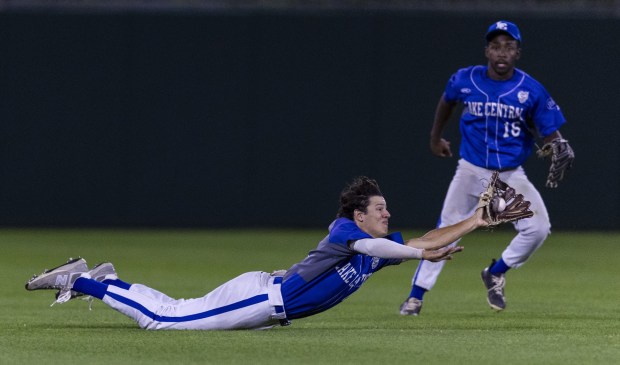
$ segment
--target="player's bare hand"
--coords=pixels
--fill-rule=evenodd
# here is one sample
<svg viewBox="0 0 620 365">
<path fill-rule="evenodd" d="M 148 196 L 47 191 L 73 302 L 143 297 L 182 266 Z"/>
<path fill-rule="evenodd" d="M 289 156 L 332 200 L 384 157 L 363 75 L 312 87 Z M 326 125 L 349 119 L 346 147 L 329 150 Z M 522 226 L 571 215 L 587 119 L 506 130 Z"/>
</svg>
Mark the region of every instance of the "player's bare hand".
<svg viewBox="0 0 620 365">
<path fill-rule="evenodd" d="M 435 250 L 424 250 L 422 254 L 422 258 L 429 261 L 434 262 L 445 260 L 451 260 L 453 253 L 461 252 L 464 248 L 461 246 L 456 246 L 452 247 L 445 247 Z"/>
<path fill-rule="evenodd" d="M 430 146 L 432 153 L 437 156 L 442 157 L 452 157 L 452 153 L 450 147 L 450 142 L 442 138 L 438 140 L 431 139 Z"/>
<path fill-rule="evenodd" d="M 474 214 L 475 223 L 476 227 L 488 227 L 489 223 L 487 219 L 485 219 L 485 211 L 484 207 L 480 207 L 478 208 L 477 208 Z"/>
</svg>

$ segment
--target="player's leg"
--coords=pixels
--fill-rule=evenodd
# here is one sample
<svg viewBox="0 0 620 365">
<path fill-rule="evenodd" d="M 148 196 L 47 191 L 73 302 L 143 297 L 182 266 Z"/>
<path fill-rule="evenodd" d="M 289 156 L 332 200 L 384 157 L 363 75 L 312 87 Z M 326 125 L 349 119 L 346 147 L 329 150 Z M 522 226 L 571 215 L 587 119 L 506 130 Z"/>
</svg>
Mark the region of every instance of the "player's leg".
<svg viewBox="0 0 620 365">
<path fill-rule="evenodd" d="M 438 227 L 442 227 L 454 224 L 470 216 L 477 205 L 479 199 L 479 195 L 484 189 L 484 178 L 490 176 L 490 172 L 470 164 L 463 160 L 460 160 L 455 174 L 449 186 L 444 202 Z M 418 315 L 421 309 L 425 293 L 433 288 L 444 266 L 446 261 L 434 262 L 422 260 L 419 264 L 413 277 L 411 291 L 407 300 L 401 305 L 400 312 L 403 315 Z M 458 241 L 456 241 L 451 245 L 456 245 Z"/>
<path fill-rule="evenodd" d="M 116 286 L 121 288 L 138 292 L 143 294 L 157 301 L 171 303 L 177 300 L 170 297 L 165 294 L 154 289 L 140 284 L 132 284 L 124 281 L 119 278 L 112 263 L 108 262 L 104 262 L 95 266 L 89 271 L 87 272 L 87 276 L 92 279 L 105 284 Z M 72 290 L 70 299 L 83 296 L 83 294 Z M 92 297 L 88 296 L 83 299 L 88 301 L 92 304 Z M 59 298 L 61 293 L 60 290 L 57 295 L 57 302 L 63 302 Z"/>
<path fill-rule="evenodd" d="M 515 222 L 514 226 L 518 233 L 511 242 L 502 254 L 502 259 L 510 268 L 518 268 L 524 264 L 544 242 L 550 233 L 551 228 L 550 219 L 544 202 L 540 194 L 533 184 L 528 179 L 522 169 L 512 172 L 508 178 L 508 184 L 514 187 L 517 192 L 522 192 L 526 200 L 531 201 L 531 210 L 535 213 L 532 217 Z"/>
<path fill-rule="evenodd" d="M 273 307 L 269 305 L 268 290 L 269 274 L 260 272 L 253 272 L 244 274 L 222 285 L 203 297 L 171 302 L 154 297 L 153 293 L 160 293 L 141 285 L 139 290 L 126 289 L 122 287 L 100 283 L 90 279 L 80 278 L 74 283 L 74 290 L 79 291 L 100 299 L 114 309 L 135 320 L 144 329 L 199 329 L 203 330 L 218 329 L 229 329 L 262 328 L 278 322 L 271 319 Z"/>
<path fill-rule="evenodd" d="M 512 268 L 517 268 L 524 264 L 543 243 L 550 232 L 550 222 L 546 207 L 539 193 L 532 183 L 528 180 L 522 168 L 507 172 L 501 172 L 500 178 L 531 202 L 531 209 L 534 213 L 533 217 L 517 221 L 514 226 L 518 233 L 506 248 L 497 261 L 493 260 L 490 266 L 482 271 L 481 275 L 488 292 L 487 301 L 492 308 L 499 311 L 504 309 L 506 305 L 504 292 L 506 272 Z"/>
<path fill-rule="evenodd" d="M 130 285 L 127 289 L 133 292 L 139 293 L 162 303 L 172 304 L 177 303 L 184 301 L 184 299 L 176 299 L 169 296 L 157 290 L 142 284 L 135 283 Z"/>
<path fill-rule="evenodd" d="M 105 262 L 97 265 L 87 273 L 90 278 L 108 285 L 112 285 L 118 287 L 140 293 L 156 301 L 171 303 L 177 300 L 157 290 L 141 284 L 134 284 L 123 281 L 118 276 L 112 263 Z"/>
</svg>

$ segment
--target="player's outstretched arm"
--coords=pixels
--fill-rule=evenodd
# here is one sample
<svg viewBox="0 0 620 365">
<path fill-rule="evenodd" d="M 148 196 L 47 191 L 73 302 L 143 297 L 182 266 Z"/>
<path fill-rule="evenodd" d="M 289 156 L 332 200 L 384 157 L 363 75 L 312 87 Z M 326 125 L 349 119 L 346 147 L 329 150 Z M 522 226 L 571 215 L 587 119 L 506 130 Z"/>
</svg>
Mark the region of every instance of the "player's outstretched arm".
<svg viewBox="0 0 620 365">
<path fill-rule="evenodd" d="M 463 247 L 458 246 L 452 247 L 444 247 L 437 250 L 426 250 L 400 244 L 384 238 L 364 238 L 350 243 L 350 247 L 356 251 L 371 256 L 387 259 L 399 259 L 403 260 L 418 259 L 423 259 L 433 261 L 450 260 L 453 253 L 462 251 Z"/>
<path fill-rule="evenodd" d="M 422 259 L 429 261 L 436 262 L 444 260 L 452 260 L 452 254 L 463 250 L 463 246 L 455 246 L 453 247 L 444 247 L 440 249 L 434 250 L 423 250 Z"/>
<path fill-rule="evenodd" d="M 426 250 L 436 250 L 446 246 L 459 239 L 469 233 L 480 227 L 484 227 L 488 226 L 488 222 L 483 217 L 483 208 L 478 208 L 472 216 L 460 222 L 453 225 L 435 229 L 428 232 L 420 238 L 413 238 L 407 241 L 405 245 Z"/>
</svg>

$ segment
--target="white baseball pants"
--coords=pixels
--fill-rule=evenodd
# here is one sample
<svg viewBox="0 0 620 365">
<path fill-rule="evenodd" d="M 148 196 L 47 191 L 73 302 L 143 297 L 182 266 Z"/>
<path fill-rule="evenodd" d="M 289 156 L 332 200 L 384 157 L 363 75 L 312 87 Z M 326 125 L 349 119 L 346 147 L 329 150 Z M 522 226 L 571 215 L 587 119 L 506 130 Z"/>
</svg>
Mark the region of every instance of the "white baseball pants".
<svg viewBox="0 0 620 365">
<path fill-rule="evenodd" d="M 264 272 L 247 272 L 225 283 L 201 298 L 189 299 L 174 299 L 156 290 L 140 284 L 134 284 L 127 290 L 113 285 L 109 285 L 102 301 L 114 309 L 135 320 L 141 328 L 152 330 L 170 329 L 181 330 L 219 330 L 242 329 L 259 329 L 270 328 L 279 323 L 279 319 L 285 318 L 280 287 L 281 277 L 276 277 Z"/>
</svg>

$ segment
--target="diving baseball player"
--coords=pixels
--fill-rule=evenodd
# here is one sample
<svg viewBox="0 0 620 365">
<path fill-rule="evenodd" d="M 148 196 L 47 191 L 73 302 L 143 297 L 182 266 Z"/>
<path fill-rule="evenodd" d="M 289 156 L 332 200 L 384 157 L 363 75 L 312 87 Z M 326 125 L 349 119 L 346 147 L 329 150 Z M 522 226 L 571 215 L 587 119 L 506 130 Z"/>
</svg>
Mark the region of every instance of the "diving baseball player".
<svg viewBox="0 0 620 365">
<path fill-rule="evenodd" d="M 422 237 L 404 241 L 399 233 L 388 234 L 389 213 L 386 202 L 375 180 L 360 176 L 344 189 L 340 196 L 340 207 L 336 218 L 329 227 L 329 233 L 305 259 L 283 272 L 251 272 L 240 275 L 200 298 L 192 299 L 175 299 L 147 286 L 128 283 L 119 279 L 111 263 L 99 264 L 89 271 L 84 259 L 79 258 L 34 277 L 26 285 L 27 290 L 50 289 L 59 290 L 58 301 L 64 302 L 80 294 L 92 296 L 136 321 L 140 327 L 153 330 L 177 329 L 213 330 L 218 329 L 256 329 L 289 324 L 290 321 L 320 313 L 338 304 L 360 288 L 369 277 L 386 266 L 399 264 L 408 259 L 424 259 L 430 261 L 450 259 L 453 253 L 461 251 L 462 246 L 445 247 L 469 232 L 492 223 L 484 214 L 492 194 L 480 195 L 480 208 L 460 222 L 430 231 Z"/>
</svg>

